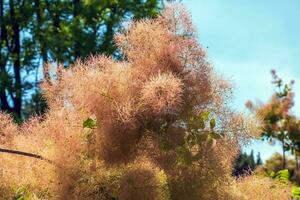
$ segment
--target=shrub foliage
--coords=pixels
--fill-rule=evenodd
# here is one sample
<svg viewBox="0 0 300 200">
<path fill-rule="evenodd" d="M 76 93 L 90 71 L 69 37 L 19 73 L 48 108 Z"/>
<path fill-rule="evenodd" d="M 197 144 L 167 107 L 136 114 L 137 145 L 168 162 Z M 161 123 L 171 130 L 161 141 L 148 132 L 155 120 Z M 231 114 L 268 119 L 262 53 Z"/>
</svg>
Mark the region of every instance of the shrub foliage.
<svg viewBox="0 0 300 200">
<path fill-rule="evenodd" d="M 101 55 L 92 57 L 85 61 L 79 61 L 69 69 L 63 69 L 59 66 L 48 66 L 50 77 L 43 83 L 44 95 L 49 105 L 49 110 L 43 117 L 30 119 L 20 126 L 13 124 L 11 118 L 1 113 L 0 128 L 0 137 L 1 147 L 34 153 L 52 161 L 51 163 L 29 157 L 0 153 L 1 166 L 0 189 L 4 199 L 9 199 L 22 194 L 31 199 L 116 199 L 125 200 L 144 199 L 171 200 L 194 199 L 242 199 L 242 196 L 236 197 L 236 187 L 231 186 L 235 183 L 231 177 L 233 159 L 238 151 L 239 146 L 258 133 L 256 120 L 232 110 L 229 105 L 232 91 L 231 84 L 216 73 L 206 58 L 205 52 L 199 44 L 188 13 L 179 5 L 171 5 L 156 19 L 146 19 L 134 22 L 114 38 L 124 58 L 122 62 Z"/>
</svg>

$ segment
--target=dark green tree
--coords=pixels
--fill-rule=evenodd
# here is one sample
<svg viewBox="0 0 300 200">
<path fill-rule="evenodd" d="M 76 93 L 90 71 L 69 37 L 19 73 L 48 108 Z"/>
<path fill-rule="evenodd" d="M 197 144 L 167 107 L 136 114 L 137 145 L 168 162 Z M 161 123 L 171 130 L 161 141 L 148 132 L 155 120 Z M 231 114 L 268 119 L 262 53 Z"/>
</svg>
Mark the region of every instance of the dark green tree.
<svg viewBox="0 0 300 200">
<path fill-rule="evenodd" d="M 260 157 L 260 153 L 257 154 L 257 158 L 255 161 L 253 149 L 249 155 L 248 154 L 244 152 L 244 153 L 241 152 L 236 159 L 233 166 L 233 175 L 237 177 L 247 174 L 251 174 L 256 168 L 258 166 L 262 164 L 262 161 Z"/>
<path fill-rule="evenodd" d="M 263 164 L 260 154 L 260 152 L 258 152 L 256 159 L 256 166 L 259 166 Z"/>
<path fill-rule="evenodd" d="M 33 39 L 32 24 L 33 19 L 31 2 L 29 1 L 0 0 L 0 21 L 1 27 L 0 34 L 0 104 L 1 110 L 13 113 L 16 119 L 20 119 L 22 107 L 22 101 L 28 90 L 32 89 L 33 85 L 29 80 L 32 75 L 32 70 L 38 66 L 37 61 L 37 53 L 35 50 L 35 43 Z"/>
</svg>

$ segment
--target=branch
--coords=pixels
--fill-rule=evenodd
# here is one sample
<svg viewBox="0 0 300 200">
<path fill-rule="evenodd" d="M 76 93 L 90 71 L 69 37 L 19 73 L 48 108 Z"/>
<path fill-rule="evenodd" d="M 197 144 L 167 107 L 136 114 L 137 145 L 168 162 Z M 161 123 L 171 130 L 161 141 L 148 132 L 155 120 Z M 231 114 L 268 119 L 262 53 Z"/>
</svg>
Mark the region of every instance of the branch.
<svg viewBox="0 0 300 200">
<path fill-rule="evenodd" d="M 29 153 L 21 151 L 8 149 L 2 148 L 0 148 L 0 153 L 3 152 L 1 153 L 6 153 L 11 154 L 20 155 L 22 156 L 34 158 L 45 161 L 50 164 L 55 165 L 57 165 L 54 162 L 48 159 L 43 157 L 43 156 L 37 154 Z"/>
</svg>

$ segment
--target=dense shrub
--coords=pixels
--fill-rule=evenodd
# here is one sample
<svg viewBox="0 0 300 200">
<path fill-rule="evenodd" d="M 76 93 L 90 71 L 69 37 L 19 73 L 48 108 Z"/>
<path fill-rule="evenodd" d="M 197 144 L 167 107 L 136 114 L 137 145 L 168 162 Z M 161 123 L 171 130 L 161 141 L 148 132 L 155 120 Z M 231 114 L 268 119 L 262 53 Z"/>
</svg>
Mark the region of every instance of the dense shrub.
<svg viewBox="0 0 300 200">
<path fill-rule="evenodd" d="M 229 106 L 232 91 L 231 84 L 215 73 L 212 66 L 207 62 L 204 51 L 198 43 L 189 16 L 181 6 L 171 6 L 156 19 L 147 19 L 132 23 L 123 32 L 116 36 L 116 41 L 124 57 L 124 61 L 117 61 L 109 57 L 95 56 L 83 62 L 78 61 L 74 66 L 67 70 L 54 66 L 49 66 L 50 78 L 43 83 L 44 93 L 50 108 L 43 118 L 33 118 L 21 126 L 15 126 L 5 114 L 1 114 L 1 146 L 8 148 L 35 153 L 48 159 L 52 162 L 9 154 L 0 154 L 1 165 L 0 190 L 5 198 L 11 198 L 23 187 L 37 199 L 116 199 L 125 200 L 143 199 L 172 200 L 195 199 L 235 199 L 240 188 L 234 188 L 235 183 L 231 176 L 233 160 L 240 146 L 258 132 L 256 121 L 232 110 Z M 241 186 L 241 192 L 251 183 L 247 182 L 245 187 Z"/>
<path fill-rule="evenodd" d="M 255 176 L 248 176 L 238 180 L 237 182 L 233 184 L 233 190 L 236 198 L 240 200 L 251 200 L 255 199 L 276 200 L 290 200 L 291 198 L 291 187 L 288 185 L 275 180 L 273 180 L 267 177 Z"/>
</svg>

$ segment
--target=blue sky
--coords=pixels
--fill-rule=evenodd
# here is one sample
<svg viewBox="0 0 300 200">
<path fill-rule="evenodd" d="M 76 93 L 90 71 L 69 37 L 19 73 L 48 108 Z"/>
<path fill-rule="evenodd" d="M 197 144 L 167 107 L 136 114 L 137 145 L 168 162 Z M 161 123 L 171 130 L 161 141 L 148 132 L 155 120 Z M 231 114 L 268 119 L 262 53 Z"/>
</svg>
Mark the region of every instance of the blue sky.
<svg viewBox="0 0 300 200">
<path fill-rule="evenodd" d="M 193 21 L 198 31 L 199 36 L 199 40 L 203 47 L 207 47 L 208 60 L 213 64 L 216 70 L 232 81 L 235 87 L 234 100 L 233 106 L 237 109 L 244 111 L 244 103 L 248 100 L 259 100 L 266 101 L 273 94 L 273 89 L 270 83 L 271 79 L 270 70 L 275 69 L 280 77 L 287 81 L 292 79 L 296 81 L 294 88 L 296 95 L 294 112 L 300 117 L 300 28 L 299 24 L 300 20 L 300 0 L 253 0 L 249 1 L 235 0 L 184 0 L 183 3 L 191 13 Z M 263 161 L 270 156 L 276 151 L 280 151 L 279 145 L 270 146 L 268 143 L 254 142 L 252 145 L 246 148 L 247 152 L 254 148 L 255 152 L 260 151 Z"/>
</svg>

